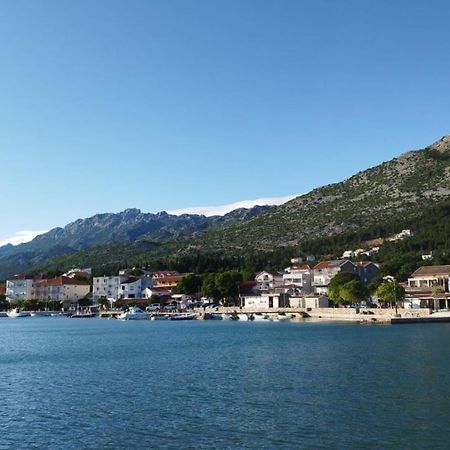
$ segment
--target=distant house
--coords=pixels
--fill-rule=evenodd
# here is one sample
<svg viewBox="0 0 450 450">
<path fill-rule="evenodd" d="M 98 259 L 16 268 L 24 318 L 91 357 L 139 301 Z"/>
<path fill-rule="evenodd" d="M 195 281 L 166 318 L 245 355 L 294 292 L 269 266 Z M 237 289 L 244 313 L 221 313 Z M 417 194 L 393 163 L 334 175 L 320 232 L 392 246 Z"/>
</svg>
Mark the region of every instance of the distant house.
<svg viewBox="0 0 450 450">
<path fill-rule="evenodd" d="M 34 276 L 25 274 L 18 274 L 9 278 L 6 282 L 6 287 L 5 291 L 6 299 L 10 302 L 14 302 L 20 300 L 27 300 L 35 298 L 34 293 L 34 286 L 36 282 L 41 280 L 42 278 L 38 276 Z"/>
<path fill-rule="evenodd" d="M 357 273 L 362 282 L 366 284 L 371 282 L 375 278 L 380 275 L 380 269 L 378 265 L 372 262 L 366 262 L 362 261 L 356 263 Z"/>
<path fill-rule="evenodd" d="M 113 276 L 93 277 L 93 296 L 94 304 L 97 303 L 98 298 L 105 297 L 114 301 L 120 299 L 120 288 L 121 284 L 127 280 L 129 276 L 123 275 L 117 275 Z"/>
<path fill-rule="evenodd" d="M 450 270 L 450 265 L 437 265 L 433 266 L 423 266 L 417 269 L 408 280 L 408 288 L 426 288 L 430 289 L 437 288 L 441 288 L 445 292 L 449 292 Z"/>
<path fill-rule="evenodd" d="M 153 273 L 153 286 L 160 288 L 167 288 L 173 290 L 177 285 L 184 277 L 187 274 L 181 274 L 176 271 L 161 271 Z"/>
<path fill-rule="evenodd" d="M 50 301 L 54 301 L 60 303 L 66 310 L 73 306 L 77 306 L 79 300 L 85 298 L 90 292 L 91 286 L 89 281 L 77 280 L 63 276 L 53 278 L 44 280 L 35 284 L 34 289 L 34 298 Z"/>
<path fill-rule="evenodd" d="M 313 278 L 314 292 L 318 294 L 328 294 L 328 286 L 332 278 L 337 274 L 341 272 L 347 273 L 358 274 L 358 270 L 355 264 L 348 260 L 331 260 L 329 261 L 323 261 L 319 263 L 314 267 L 313 271 Z"/>
<path fill-rule="evenodd" d="M 283 275 L 277 272 L 263 271 L 258 273 L 255 277 L 256 287 L 257 291 L 261 293 L 274 292 L 275 288 L 283 285 Z"/>
<path fill-rule="evenodd" d="M 284 294 L 265 293 L 257 296 L 244 296 L 240 297 L 241 307 L 252 310 L 262 309 L 263 310 L 281 308 L 289 306 L 289 296 Z"/>
<path fill-rule="evenodd" d="M 290 307 L 295 308 L 315 309 L 316 308 L 329 308 L 329 300 L 327 296 L 319 294 L 310 294 L 303 296 L 294 296 L 289 298 Z"/>
<path fill-rule="evenodd" d="M 293 295 L 298 294 L 307 294 L 312 292 L 312 268 L 308 265 L 302 265 L 300 266 L 296 265 L 285 269 L 286 273 L 282 274 L 284 292 L 289 293 Z"/>
</svg>

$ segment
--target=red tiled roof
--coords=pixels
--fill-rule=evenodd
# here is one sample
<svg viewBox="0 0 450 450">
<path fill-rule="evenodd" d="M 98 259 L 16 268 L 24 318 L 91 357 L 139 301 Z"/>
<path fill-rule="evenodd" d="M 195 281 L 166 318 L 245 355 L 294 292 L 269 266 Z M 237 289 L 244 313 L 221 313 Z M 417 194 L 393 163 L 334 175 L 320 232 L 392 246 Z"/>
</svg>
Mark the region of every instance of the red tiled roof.
<svg viewBox="0 0 450 450">
<path fill-rule="evenodd" d="M 299 266 L 293 266 L 292 265 L 291 270 L 311 270 L 311 266 L 309 265 L 301 265 Z"/>
<path fill-rule="evenodd" d="M 59 276 L 61 277 L 57 277 L 50 279 L 44 280 L 36 284 L 37 287 L 53 286 L 70 285 L 81 285 L 88 286 L 91 284 L 87 281 L 79 280 L 75 280 L 71 278 L 64 276 Z"/>
<path fill-rule="evenodd" d="M 347 262 L 349 260 L 331 260 L 329 261 L 323 261 L 317 264 L 314 268 L 315 270 L 319 269 L 334 268 L 339 267 L 343 264 Z"/>
</svg>

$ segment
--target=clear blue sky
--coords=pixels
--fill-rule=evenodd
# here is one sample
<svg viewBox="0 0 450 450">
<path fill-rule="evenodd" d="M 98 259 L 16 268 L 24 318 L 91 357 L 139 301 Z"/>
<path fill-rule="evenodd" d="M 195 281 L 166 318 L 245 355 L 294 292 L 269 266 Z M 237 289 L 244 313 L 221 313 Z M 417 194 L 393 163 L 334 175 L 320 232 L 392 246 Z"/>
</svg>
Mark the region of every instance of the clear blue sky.
<svg viewBox="0 0 450 450">
<path fill-rule="evenodd" d="M 304 192 L 318 186 L 343 179 L 358 171 L 385 161 L 408 149 L 424 147 L 450 131 L 450 25 L 450 5 L 447 1 L 289 0 L 94 0 L 90 1 L 48 0 L 1 0 L 0 5 L 0 179 L 3 212 L 0 227 L 0 239 L 18 230 L 46 229 L 97 213 L 136 207 L 151 212 L 203 205 L 218 205 L 251 198 L 281 196 Z"/>
</svg>

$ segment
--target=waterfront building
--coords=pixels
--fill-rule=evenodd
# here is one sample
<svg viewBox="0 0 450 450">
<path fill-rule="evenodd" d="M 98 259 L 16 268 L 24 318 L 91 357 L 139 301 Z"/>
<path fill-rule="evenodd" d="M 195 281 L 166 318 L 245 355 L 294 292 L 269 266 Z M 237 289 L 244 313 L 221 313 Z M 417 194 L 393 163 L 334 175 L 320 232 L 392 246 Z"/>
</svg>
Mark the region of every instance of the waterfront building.
<svg viewBox="0 0 450 450">
<path fill-rule="evenodd" d="M 280 308 L 289 307 L 289 295 L 283 294 L 264 293 L 256 296 L 244 296 L 240 297 L 240 303 L 242 307 L 251 310 L 260 309 L 264 310 L 269 309 L 275 309 Z"/>
<path fill-rule="evenodd" d="M 313 291 L 312 284 L 312 268 L 308 265 L 302 265 L 300 266 L 296 265 L 285 269 L 285 273 L 282 275 L 284 292 L 292 294 L 308 294 Z"/>
<path fill-rule="evenodd" d="M 289 303 L 290 307 L 295 308 L 315 309 L 316 308 L 329 308 L 329 300 L 327 296 L 319 294 L 308 294 L 310 295 L 298 296 L 294 296 L 289 298 Z"/>
<path fill-rule="evenodd" d="M 255 275 L 256 290 L 261 293 L 267 293 L 274 292 L 275 288 L 283 286 L 283 274 L 278 272 L 262 271 Z"/>
<path fill-rule="evenodd" d="M 28 300 L 34 298 L 34 287 L 36 279 L 40 278 L 30 275 L 22 274 L 18 274 L 6 280 L 6 290 L 5 294 L 8 301 L 12 303 L 19 300 Z"/>
<path fill-rule="evenodd" d="M 313 278 L 314 292 L 318 294 L 328 294 L 328 286 L 332 278 L 336 275 L 341 272 L 345 273 L 358 274 L 358 270 L 355 264 L 348 260 L 332 260 L 328 261 L 323 261 L 319 263 L 314 267 L 313 271 Z"/>
<path fill-rule="evenodd" d="M 172 293 L 172 290 L 176 288 L 177 284 L 181 281 L 186 274 L 181 274 L 176 271 L 161 271 L 157 272 L 154 272 L 152 277 L 153 281 L 153 286 L 159 288 L 164 288 L 169 289 Z"/>
<path fill-rule="evenodd" d="M 69 309 L 78 305 L 78 301 L 85 298 L 89 295 L 91 288 L 89 281 L 77 280 L 64 276 L 60 276 L 53 278 L 44 280 L 37 282 L 34 286 L 34 298 L 42 300 L 57 302 L 61 304 L 64 309 Z"/>
</svg>

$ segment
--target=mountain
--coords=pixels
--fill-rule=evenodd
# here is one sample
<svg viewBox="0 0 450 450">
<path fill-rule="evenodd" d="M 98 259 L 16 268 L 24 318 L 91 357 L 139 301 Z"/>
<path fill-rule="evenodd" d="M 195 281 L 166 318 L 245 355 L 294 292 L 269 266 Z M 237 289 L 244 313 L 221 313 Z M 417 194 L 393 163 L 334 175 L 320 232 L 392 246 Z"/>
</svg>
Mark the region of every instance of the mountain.
<svg viewBox="0 0 450 450">
<path fill-rule="evenodd" d="M 417 216 L 425 209 L 450 198 L 450 136 L 445 136 L 425 149 L 404 153 L 399 157 L 357 174 L 342 182 L 321 187 L 243 223 L 237 223 L 223 230 L 207 232 L 204 238 L 204 246 L 231 251 L 235 251 L 248 249 L 266 251 L 278 247 L 299 246 L 304 242 L 326 237 L 357 232 L 366 228 L 380 226 L 397 218 L 411 219 Z"/>
<path fill-rule="evenodd" d="M 162 212 L 155 214 L 142 212 L 138 209 L 128 209 L 119 213 L 98 214 L 86 219 L 80 219 L 62 228 L 55 228 L 35 238 L 30 242 L 16 246 L 8 245 L 0 247 L 0 279 L 15 273 L 26 271 L 31 267 L 44 263 L 48 260 L 59 256 L 73 254 L 88 248 L 117 243 L 132 243 L 144 240 L 153 244 L 173 239 L 194 237 L 210 228 L 219 228 L 249 220 L 260 214 L 269 210 L 271 206 L 256 206 L 249 209 L 237 209 L 223 216 L 206 217 L 202 215 L 193 215 L 185 214 L 177 216 Z"/>
<path fill-rule="evenodd" d="M 407 268 L 403 261 L 397 261 L 397 266 L 404 265 L 404 274 L 415 264 L 421 250 L 438 250 L 443 258 L 447 258 L 449 247 L 448 226 L 450 210 L 450 135 L 443 138 L 426 148 L 405 153 L 397 158 L 361 172 L 344 181 L 321 187 L 277 207 L 259 207 L 237 210 L 223 216 L 208 217 L 196 215 L 173 216 L 166 213 L 146 214 L 133 208 L 118 214 L 102 214 L 70 224 L 64 228 L 58 228 L 36 238 L 32 242 L 15 247 L 0 248 L 0 277 L 23 270 L 58 270 L 76 266 L 92 266 L 100 270 L 115 270 L 121 266 L 149 263 L 162 265 L 171 263 L 185 270 L 201 270 L 226 267 L 242 264 L 242 258 L 252 258 L 251 267 L 277 266 L 290 256 L 310 252 L 318 256 L 335 256 L 348 246 L 359 245 L 365 240 L 399 232 L 403 228 L 410 228 L 418 232 L 407 250 L 412 256 Z"/>
</svg>

